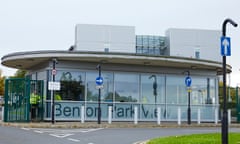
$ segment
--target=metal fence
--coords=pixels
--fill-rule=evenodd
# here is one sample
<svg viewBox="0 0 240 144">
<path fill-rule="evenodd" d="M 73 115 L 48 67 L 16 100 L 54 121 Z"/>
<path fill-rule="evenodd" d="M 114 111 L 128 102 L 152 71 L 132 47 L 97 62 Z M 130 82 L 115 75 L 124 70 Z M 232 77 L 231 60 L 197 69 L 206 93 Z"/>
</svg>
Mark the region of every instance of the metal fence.
<svg viewBox="0 0 240 144">
<path fill-rule="evenodd" d="M 32 119 L 31 115 L 30 94 L 33 89 L 36 89 L 41 97 L 41 101 L 39 104 L 39 109 L 43 108 L 43 96 L 42 98 L 43 92 L 43 81 L 39 81 L 31 80 L 23 78 L 11 78 L 5 80 L 5 94 L 4 99 L 5 97 L 4 106 L 4 121 L 7 122 L 28 122 Z M 36 120 L 42 120 L 43 118 L 43 110 L 37 114 Z"/>
</svg>

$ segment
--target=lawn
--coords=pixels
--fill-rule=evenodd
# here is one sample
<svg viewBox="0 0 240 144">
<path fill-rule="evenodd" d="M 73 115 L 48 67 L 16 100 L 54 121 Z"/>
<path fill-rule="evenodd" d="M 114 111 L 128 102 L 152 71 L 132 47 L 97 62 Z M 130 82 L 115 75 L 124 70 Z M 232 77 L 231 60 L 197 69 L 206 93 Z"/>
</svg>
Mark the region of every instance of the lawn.
<svg viewBox="0 0 240 144">
<path fill-rule="evenodd" d="M 207 134 L 199 134 L 185 135 L 173 136 L 161 138 L 158 138 L 150 140 L 147 144 L 221 144 L 221 133 L 211 133 Z M 240 144 L 240 133 L 229 133 L 228 140 L 229 138 L 229 144 Z"/>
</svg>

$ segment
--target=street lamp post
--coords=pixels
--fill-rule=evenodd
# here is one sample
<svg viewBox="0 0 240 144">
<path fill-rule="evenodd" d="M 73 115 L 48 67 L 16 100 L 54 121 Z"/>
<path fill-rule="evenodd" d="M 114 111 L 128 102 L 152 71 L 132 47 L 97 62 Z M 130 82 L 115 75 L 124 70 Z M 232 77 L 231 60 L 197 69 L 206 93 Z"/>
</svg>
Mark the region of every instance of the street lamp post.
<svg viewBox="0 0 240 144">
<path fill-rule="evenodd" d="M 222 63 L 223 67 L 223 109 L 222 126 L 222 144 L 228 144 L 228 117 L 227 106 L 226 89 L 226 55 L 223 55 L 223 65 Z M 225 37 L 226 35 L 226 27 L 227 23 L 230 23 L 231 24 L 235 27 L 237 27 L 237 22 L 236 24 L 233 20 L 229 19 L 225 19 L 222 25 L 222 36 Z"/>
</svg>

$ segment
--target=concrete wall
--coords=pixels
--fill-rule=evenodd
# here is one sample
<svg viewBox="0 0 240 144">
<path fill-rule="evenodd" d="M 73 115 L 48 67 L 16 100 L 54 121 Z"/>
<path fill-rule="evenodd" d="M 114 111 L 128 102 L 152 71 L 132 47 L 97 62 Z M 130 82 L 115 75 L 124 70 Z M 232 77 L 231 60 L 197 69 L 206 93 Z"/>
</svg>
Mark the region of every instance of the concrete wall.
<svg viewBox="0 0 240 144">
<path fill-rule="evenodd" d="M 199 53 L 200 59 L 203 59 L 216 61 L 221 62 L 220 47 L 220 39 L 221 33 L 220 31 L 210 30 L 204 30 L 184 29 L 169 29 L 166 31 L 166 35 L 168 40 L 169 55 L 172 56 L 179 56 L 192 58 L 196 58 L 195 52 L 196 54 L 197 50 Z"/>
<path fill-rule="evenodd" d="M 135 28 L 132 26 L 121 26 L 101 25 L 100 25 L 78 24 L 76 27 L 76 33 L 75 46 L 76 46 L 75 50 L 84 51 L 96 51 L 105 52 L 103 51 L 115 52 L 134 53 L 136 52 L 135 43 Z"/>
</svg>

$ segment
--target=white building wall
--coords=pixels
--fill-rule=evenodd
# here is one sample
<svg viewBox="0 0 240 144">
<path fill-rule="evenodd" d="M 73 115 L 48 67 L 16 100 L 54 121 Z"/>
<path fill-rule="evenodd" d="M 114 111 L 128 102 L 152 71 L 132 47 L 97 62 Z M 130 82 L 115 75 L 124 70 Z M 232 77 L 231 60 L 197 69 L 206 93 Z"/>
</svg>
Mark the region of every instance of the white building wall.
<svg viewBox="0 0 240 144">
<path fill-rule="evenodd" d="M 131 53 L 135 53 L 136 51 L 135 45 L 136 41 L 135 36 L 135 27 L 131 26 L 121 26 L 101 25 L 80 24 L 79 23 L 76 27 L 75 46 L 76 46 L 75 50 L 88 51 L 100 51 L 104 52 L 107 48 L 109 52 L 116 52 Z"/>
<path fill-rule="evenodd" d="M 168 54 L 171 56 L 179 56 L 191 58 L 196 58 L 195 52 L 198 51 L 199 53 L 200 59 L 203 59 L 216 61 L 221 62 L 220 47 L 220 39 L 221 33 L 220 31 L 210 30 L 203 30 L 183 29 L 169 29 L 166 31 L 166 35 L 168 40 L 168 49 L 169 47 Z"/>
</svg>

